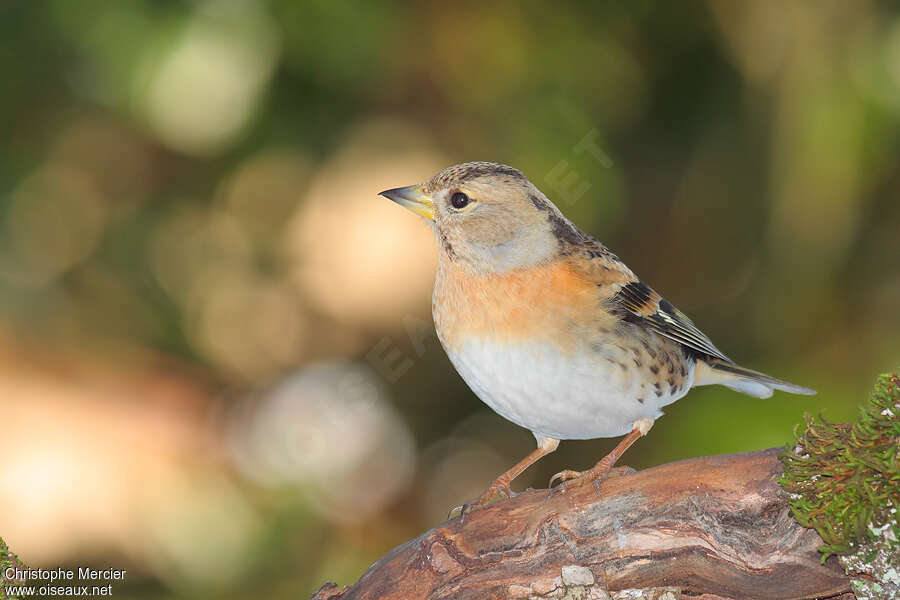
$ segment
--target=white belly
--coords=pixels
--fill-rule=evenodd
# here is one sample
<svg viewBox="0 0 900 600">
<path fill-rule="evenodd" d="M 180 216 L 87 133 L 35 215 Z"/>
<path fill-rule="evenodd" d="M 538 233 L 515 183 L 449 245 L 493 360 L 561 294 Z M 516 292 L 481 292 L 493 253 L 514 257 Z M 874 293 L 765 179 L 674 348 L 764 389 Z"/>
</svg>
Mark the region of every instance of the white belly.
<svg viewBox="0 0 900 600">
<path fill-rule="evenodd" d="M 630 356 L 622 354 L 621 348 L 614 347 L 586 350 L 568 356 L 551 345 L 522 343 L 500 347 L 479 339 L 470 339 L 455 351 L 448 351 L 448 355 L 458 372 L 479 398 L 501 416 L 533 432 L 536 437 L 549 437 L 557 439 L 587 439 L 619 436 L 629 432 L 637 419 L 645 417 L 656 418 L 662 414 L 660 408 L 684 396 L 692 384 L 694 368 L 691 364 L 684 387 L 675 391 L 666 388 L 658 395 L 639 369 L 633 368 Z"/>
</svg>

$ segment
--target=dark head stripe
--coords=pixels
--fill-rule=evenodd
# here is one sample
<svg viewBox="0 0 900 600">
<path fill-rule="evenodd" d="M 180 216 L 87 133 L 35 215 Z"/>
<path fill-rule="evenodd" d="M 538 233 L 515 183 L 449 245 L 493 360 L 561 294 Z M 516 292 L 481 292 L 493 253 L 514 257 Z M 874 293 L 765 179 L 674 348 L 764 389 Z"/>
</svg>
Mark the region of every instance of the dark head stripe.
<svg viewBox="0 0 900 600">
<path fill-rule="evenodd" d="M 471 180 L 486 176 L 500 176 L 517 180 L 526 181 L 525 177 L 519 170 L 509 166 L 496 163 L 484 162 L 470 162 L 451 166 L 437 173 L 428 183 L 428 187 L 435 189 L 444 188 Z"/>
<path fill-rule="evenodd" d="M 478 162 L 474 163 L 465 163 L 458 178 L 463 181 L 489 175 L 501 175 L 518 179 L 526 179 L 521 171 L 509 166 L 496 163 L 487 163 Z"/>
</svg>

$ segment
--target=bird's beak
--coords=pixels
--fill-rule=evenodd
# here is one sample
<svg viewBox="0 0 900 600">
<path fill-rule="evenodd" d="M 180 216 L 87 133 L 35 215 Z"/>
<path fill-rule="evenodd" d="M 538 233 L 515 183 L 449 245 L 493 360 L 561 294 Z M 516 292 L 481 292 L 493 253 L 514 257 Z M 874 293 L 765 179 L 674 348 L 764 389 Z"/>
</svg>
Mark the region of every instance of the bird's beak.
<svg viewBox="0 0 900 600">
<path fill-rule="evenodd" d="M 428 219 L 434 222 L 434 206 L 431 198 L 424 193 L 422 184 L 391 189 L 381 192 L 381 195 L 401 205 L 415 213 Z"/>
</svg>

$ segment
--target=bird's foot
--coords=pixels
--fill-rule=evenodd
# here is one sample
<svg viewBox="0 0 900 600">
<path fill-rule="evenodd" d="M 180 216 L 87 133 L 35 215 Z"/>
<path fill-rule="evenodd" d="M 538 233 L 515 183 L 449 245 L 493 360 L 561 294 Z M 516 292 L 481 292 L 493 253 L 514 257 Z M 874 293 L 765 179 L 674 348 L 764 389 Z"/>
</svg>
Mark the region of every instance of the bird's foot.
<svg viewBox="0 0 900 600">
<path fill-rule="evenodd" d="M 570 481 L 580 480 L 588 474 L 590 470 L 581 472 L 567 469 L 557 473 L 551 477 L 548 486 L 551 489 L 555 487 L 555 483 L 558 479 L 563 484 Z"/>
<path fill-rule="evenodd" d="M 474 510 L 481 508 L 489 504 L 494 497 L 499 495 L 506 499 L 510 499 L 518 495 L 510 489 L 507 484 L 495 481 L 478 499 L 469 501 L 459 506 L 454 507 L 448 514 L 448 519 L 452 519 L 456 516 L 460 516 L 463 522 L 467 514 Z"/>
<path fill-rule="evenodd" d="M 558 491 L 564 492 L 573 489 L 589 482 L 592 482 L 599 496 L 599 484 L 608 477 L 626 475 L 636 472 L 633 468 L 626 466 L 611 468 L 602 461 L 594 467 L 585 471 L 564 470 L 554 475 L 549 482 L 549 486 L 552 490 L 551 495 L 557 490 L 554 487 L 554 482 L 559 481 Z"/>
</svg>

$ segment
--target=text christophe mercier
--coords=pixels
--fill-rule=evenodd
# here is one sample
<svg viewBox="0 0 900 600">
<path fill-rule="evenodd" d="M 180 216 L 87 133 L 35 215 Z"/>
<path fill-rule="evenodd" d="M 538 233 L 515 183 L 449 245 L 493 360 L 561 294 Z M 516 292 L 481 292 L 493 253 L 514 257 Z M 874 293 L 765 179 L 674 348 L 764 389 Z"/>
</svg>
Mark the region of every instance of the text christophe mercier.
<svg viewBox="0 0 900 600">
<path fill-rule="evenodd" d="M 44 584 L 62 584 L 67 587 L 68 582 L 124 581 L 127 571 L 123 569 L 111 569 L 79 568 L 77 570 L 58 568 L 51 569 L 7 567 L 2 574 L 4 579 L 8 582 L 40 582 Z M 111 591 L 111 584 L 100 587 L 95 586 L 91 594 L 100 595 L 109 595 Z"/>
</svg>

